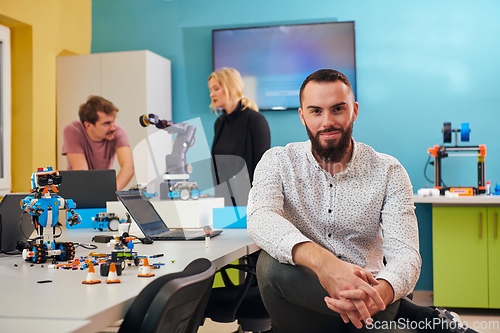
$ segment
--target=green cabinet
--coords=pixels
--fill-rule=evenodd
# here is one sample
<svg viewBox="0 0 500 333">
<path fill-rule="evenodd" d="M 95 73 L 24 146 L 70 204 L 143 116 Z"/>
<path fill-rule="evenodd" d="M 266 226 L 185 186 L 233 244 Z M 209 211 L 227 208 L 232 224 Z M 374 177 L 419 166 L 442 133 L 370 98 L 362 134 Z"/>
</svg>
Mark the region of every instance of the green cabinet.
<svg viewBox="0 0 500 333">
<path fill-rule="evenodd" d="M 500 308 L 500 285 L 498 277 L 500 273 L 500 247 L 496 230 L 497 216 L 500 220 L 500 207 L 477 207 L 473 206 L 463 207 L 452 206 L 448 207 L 439 207 L 433 207 L 433 260 L 434 282 L 434 305 L 448 307 L 487 308 Z"/>
<path fill-rule="evenodd" d="M 500 219 L 500 207 L 496 207 L 492 208 L 488 208 L 488 256 L 489 290 L 489 308 L 500 308 L 500 242 L 498 230 L 498 223 Z"/>
</svg>

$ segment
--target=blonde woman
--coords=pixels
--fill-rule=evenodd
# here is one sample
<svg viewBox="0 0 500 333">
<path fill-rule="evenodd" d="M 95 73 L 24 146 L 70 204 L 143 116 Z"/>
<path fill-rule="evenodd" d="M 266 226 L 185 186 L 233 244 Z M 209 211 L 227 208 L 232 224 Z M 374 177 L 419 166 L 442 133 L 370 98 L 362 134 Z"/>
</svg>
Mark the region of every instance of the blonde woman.
<svg viewBox="0 0 500 333">
<path fill-rule="evenodd" d="M 222 111 L 222 113 L 217 119 L 214 126 L 214 138 L 212 146 L 212 156 L 223 156 L 227 158 L 214 158 L 216 185 L 221 184 L 236 175 L 241 169 L 241 164 L 235 156 L 245 161 L 250 182 L 252 183 L 255 167 L 266 150 L 270 148 L 270 132 L 268 124 L 264 116 L 258 112 L 258 108 L 255 102 L 243 96 L 244 85 L 240 73 L 234 68 L 224 68 L 211 74 L 208 80 L 211 102 L 210 106 L 215 112 Z M 231 205 L 226 199 L 226 205 Z"/>
</svg>

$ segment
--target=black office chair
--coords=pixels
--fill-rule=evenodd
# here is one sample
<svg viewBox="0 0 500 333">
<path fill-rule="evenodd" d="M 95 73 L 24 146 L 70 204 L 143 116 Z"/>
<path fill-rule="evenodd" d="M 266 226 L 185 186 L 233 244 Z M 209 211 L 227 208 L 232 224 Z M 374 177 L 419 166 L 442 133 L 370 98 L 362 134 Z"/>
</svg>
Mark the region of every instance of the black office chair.
<svg viewBox="0 0 500 333">
<path fill-rule="evenodd" d="M 154 332 L 177 333 L 195 333 L 204 319 L 203 315 L 211 291 L 216 270 L 215 265 L 208 260 L 203 258 L 192 261 L 182 272 L 169 274 L 156 279 L 144 288 L 135 299 L 127 312 L 118 332 L 123 333 L 150 333 Z"/>
<path fill-rule="evenodd" d="M 237 321 L 240 327 L 239 332 L 263 332 L 271 330 L 271 320 L 269 315 L 263 304 L 258 287 L 256 276 L 256 262 L 258 257 L 258 253 L 242 258 L 243 264 L 237 265 L 228 265 L 219 270 L 225 286 L 213 289 L 208 302 L 205 312 L 205 317 L 210 319 L 215 322 L 226 323 Z M 227 274 L 227 269 L 237 269 L 247 273 L 245 280 L 241 285 L 234 285 Z"/>
</svg>

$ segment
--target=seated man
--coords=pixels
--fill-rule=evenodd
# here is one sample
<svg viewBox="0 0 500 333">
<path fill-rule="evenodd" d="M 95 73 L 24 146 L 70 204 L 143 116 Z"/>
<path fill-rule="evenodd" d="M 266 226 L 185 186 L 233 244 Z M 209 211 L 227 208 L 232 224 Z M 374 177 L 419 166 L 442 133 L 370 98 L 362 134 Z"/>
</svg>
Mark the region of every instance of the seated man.
<svg viewBox="0 0 500 333">
<path fill-rule="evenodd" d="M 63 134 L 63 141 L 62 154 L 66 155 L 68 163 L 68 170 L 87 170 L 112 169 L 116 154 L 120 166 L 120 170 L 116 178 L 117 190 L 122 190 L 128 183 L 134 174 L 133 156 L 131 151 L 127 134 L 123 127 L 115 123 L 116 114 L 119 110 L 109 101 L 99 96 L 89 96 L 87 102 L 81 105 L 78 114 L 81 121 L 75 120 L 65 126 Z"/>
<path fill-rule="evenodd" d="M 420 273 L 421 259 L 419 252 L 418 230 L 413 201 L 412 185 L 404 167 L 393 157 L 379 153 L 363 143 L 355 142 L 352 137 L 353 124 L 358 115 L 358 106 L 350 83 L 346 76 L 334 70 L 321 70 L 312 74 L 304 81 L 300 90 L 300 118 L 311 140 L 273 148 L 266 152 L 257 166 L 248 204 L 248 231 L 250 236 L 262 250 L 257 265 L 257 278 L 264 303 L 271 317 L 273 333 L 319 332 L 395 331 L 448 332 L 475 332 L 461 326 L 446 309 L 418 306 L 405 297 L 413 291 Z"/>
</svg>

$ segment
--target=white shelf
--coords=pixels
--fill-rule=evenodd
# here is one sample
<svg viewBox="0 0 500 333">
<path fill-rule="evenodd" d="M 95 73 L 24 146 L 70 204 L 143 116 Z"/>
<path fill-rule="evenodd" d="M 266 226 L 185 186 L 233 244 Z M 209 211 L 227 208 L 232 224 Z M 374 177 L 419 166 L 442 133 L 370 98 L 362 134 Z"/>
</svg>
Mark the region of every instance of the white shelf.
<svg viewBox="0 0 500 333">
<path fill-rule="evenodd" d="M 451 198 L 440 195 L 441 196 L 421 196 L 417 194 L 414 194 L 414 203 L 429 203 L 439 205 L 500 205 L 500 196 L 496 195 L 483 195 L 467 196 L 463 196 L 456 198 Z"/>
</svg>

